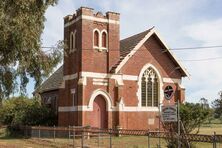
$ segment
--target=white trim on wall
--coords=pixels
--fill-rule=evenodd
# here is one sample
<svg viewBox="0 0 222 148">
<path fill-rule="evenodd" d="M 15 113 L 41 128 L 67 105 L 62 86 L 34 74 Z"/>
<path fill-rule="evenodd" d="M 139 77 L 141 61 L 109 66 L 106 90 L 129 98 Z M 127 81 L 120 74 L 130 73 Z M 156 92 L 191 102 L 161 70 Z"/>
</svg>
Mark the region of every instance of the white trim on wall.
<svg viewBox="0 0 222 148">
<path fill-rule="evenodd" d="M 181 84 L 182 80 L 181 79 L 169 78 L 163 78 L 163 82 L 166 83 L 174 83 Z"/>
<path fill-rule="evenodd" d="M 106 102 L 106 110 L 108 111 L 112 111 L 112 100 L 110 95 L 105 91 L 101 89 L 98 89 L 94 91 L 93 92 L 90 98 L 88 105 L 89 110 L 93 111 L 93 103 L 95 99 L 98 95 L 102 95 L 104 98 Z"/>
<path fill-rule="evenodd" d="M 92 80 L 97 81 L 99 78 L 102 81 L 107 80 L 107 78 L 118 80 L 120 82 L 124 81 L 122 80 L 134 81 L 138 81 L 139 76 L 133 75 L 111 74 L 102 73 L 90 72 L 82 71 L 84 72 L 80 72 L 79 74 L 81 77 L 90 78 L 96 78 Z M 163 77 L 162 80 L 163 83 L 174 83 L 181 84 L 182 82 L 182 80 L 180 79 L 171 78 Z M 76 79 L 78 76 L 78 73 L 74 73 L 76 74 L 66 75 L 62 78 L 64 79 L 62 80 L 69 80 Z"/>
<path fill-rule="evenodd" d="M 120 107 L 114 106 L 116 107 L 113 107 L 109 110 L 107 111 L 112 112 L 118 111 L 123 112 L 157 112 L 159 111 L 158 107 L 145 107 L 129 106 Z M 68 106 L 58 107 L 58 111 L 61 112 L 67 112 L 82 111 L 93 111 L 93 108 L 89 108 L 89 107 L 85 105 L 83 106 Z"/>
<path fill-rule="evenodd" d="M 108 80 L 106 79 L 93 78 L 93 85 L 99 85 L 108 86 Z"/>
<path fill-rule="evenodd" d="M 69 26 L 75 23 L 81 19 L 86 20 L 94 21 L 99 22 L 113 24 L 119 24 L 119 21 L 114 20 L 110 19 L 103 18 L 99 18 L 92 16 L 84 15 L 82 15 L 78 17 L 70 22 L 66 22 L 68 23 L 64 24 L 64 28 Z"/>
<path fill-rule="evenodd" d="M 63 78 L 64 82 L 66 80 L 72 80 L 77 78 L 78 77 L 78 73 L 74 73 L 76 74 L 66 75 L 64 75 Z"/>
<path fill-rule="evenodd" d="M 93 82 L 93 85 L 99 85 L 104 86 L 108 86 L 108 83 L 106 82 Z"/>
</svg>

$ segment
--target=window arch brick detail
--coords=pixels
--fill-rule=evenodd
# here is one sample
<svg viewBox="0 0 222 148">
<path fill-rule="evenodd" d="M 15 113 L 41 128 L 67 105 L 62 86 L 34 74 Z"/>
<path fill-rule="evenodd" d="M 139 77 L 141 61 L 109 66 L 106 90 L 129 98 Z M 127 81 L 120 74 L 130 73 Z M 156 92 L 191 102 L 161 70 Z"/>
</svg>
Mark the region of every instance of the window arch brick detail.
<svg viewBox="0 0 222 148">
<path fill-rule="evenodd" d="M 69 46 L 70 48 L 70 52 L 72 52 L 76 50 L 77 48 L 77 42 L 76 29 L 75 31 L 70 33 L 70 46 Z"/>
<path fill-rule="evenodd" d="M 138 79 L 138 89 L 137 93 L 138 99 L 138 107 L 144 108 L 149 107 L 157 108 L 159 105 L 163 100 L 163 92 L 162 88 L 163 86 L 162 77 L 156 67 L 151 64 L 146 64 L 141 70 Z"/>
<path fill-rule="evenodd" d="M 93 31 L 93 48 L 95 49 L 99 49 L 99 51 L 106 50 L 108 50 L 108 34 L 106 30 L 105 29 L 101 31 L 99 29 L 95 28 Z"/>
<path fill-rule="evenodd" d="M 93 43 L 95 47 L 99 47 L 99 32 L 100 31 L 96 30 L 94 32 L 93 40 L 94 42 Z"/>
</svg>

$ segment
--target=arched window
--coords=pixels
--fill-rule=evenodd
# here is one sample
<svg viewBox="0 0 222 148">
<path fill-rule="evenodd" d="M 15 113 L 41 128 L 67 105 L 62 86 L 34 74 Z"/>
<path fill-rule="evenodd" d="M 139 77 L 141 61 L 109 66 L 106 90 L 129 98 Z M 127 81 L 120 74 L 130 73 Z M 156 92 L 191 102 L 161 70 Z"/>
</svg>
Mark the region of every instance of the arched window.
<svg viewBox="0 0 222 148">
<path fill-rule="evenodd" d="M 102 33 L 102 47 L 106 48 L 107 46 L 107 35 L 105 31 L 103 32 Z"/>
<path fill-rule="evenodd" d="M 70 49 L 73 49 L 73 47 L 74 35 L 72 31 L 70 38 Z"/>
<path fill-rule="evenodd" d="M 94 32 L 94 46 L 99 47 L 99 33 L 96 29 Z"/>
<path fill-rule="evenodd" d="M 157 107 L 159 102 L 159 82 L 157 74 L 154 70 L 153 68 L 149 67 L 149 68 L 145 70 L 142 76 L 141 85 L 141 102 L 143 107 L 148 107 L 146 106 L 153 107 Z"/>
<path fill-rule="evenodd" d="M 76 31 L 74 32 L 75 33 L 71 32 L 70 37 L 70 50 L 73 50 L 77 48 L 77 44 L 76 46 L 77 42 Z"/>
</svg>

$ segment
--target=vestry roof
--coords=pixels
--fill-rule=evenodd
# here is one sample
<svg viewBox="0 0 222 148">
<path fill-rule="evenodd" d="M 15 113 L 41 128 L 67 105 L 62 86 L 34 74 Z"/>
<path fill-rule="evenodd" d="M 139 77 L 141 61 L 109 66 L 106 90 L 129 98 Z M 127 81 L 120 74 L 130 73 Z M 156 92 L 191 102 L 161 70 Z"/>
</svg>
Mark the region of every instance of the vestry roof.
<svg viewBox="0 0 222 148">
<path fill-rule="evenodd" d="M 59 88 L 61 85 L 63 81 L 63 66 L 60 66 L 51 76 L 40 85 L 35 92 L 41 93 L 44 92 L 54 90 L 59 89 Z"/>
</svg>

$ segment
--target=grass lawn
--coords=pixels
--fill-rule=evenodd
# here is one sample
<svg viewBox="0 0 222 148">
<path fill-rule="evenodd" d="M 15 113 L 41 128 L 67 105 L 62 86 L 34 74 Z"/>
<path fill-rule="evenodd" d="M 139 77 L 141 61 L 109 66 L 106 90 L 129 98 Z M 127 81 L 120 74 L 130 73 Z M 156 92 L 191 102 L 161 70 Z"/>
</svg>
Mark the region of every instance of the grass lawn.
<svg viewBox="0 0 222 148">
<path fill-rule="evenodd" d="M 199 134 L 213 135 L 215 131 L 217 133 L 215 134 L 222 135 L 222 124 L 207 124 L 203 125 L 200 129 Z"/>
<path fill-rule="evenodd" d="M 0 148 L 39 148 L 43 147 L 46 148 L 63 148 L 72 147 L 73 143 L 73 139 L 61 139 L 63 138 L 57 139 L 59 138 L 53 139 L 49 139 L 45 138 L 43 139 L 35 138 L 31 138 L 27 139 L 15 137 L 8 137 L 5 133 L 5 129 L 0 129 Z M 148 137 L 144 136 L 124 136 L 120 137 L 112 137 L 112 147 L 115 148 L 147 148 L 148 142 Z M 100 146 L 101 148 L 108 147 L 109 147 L 110 142 L 109 137 L 99 139 L 96 137 L 88 139 L 84 139 L 84 145 L 89 147 L 92 148 Z M 197 148 L 211 148 L 213 144 L 209 143 L 194 143 L 194 146 L 195 144 Z M 158 138 L 150 138 L 150 142 L 151 148 L 157 147 L 158 141 L 159 143 Z M 205 127 L 201 128 L 201 132 L 206 133 L 209 131 L 205 129 L 209 128 L 216 131 L 219 127 L 215 126 L 213 127 Z M 81 139 L 77 139 L 74 141 L 74 145 L 80 147 L 81 145 Z M 166 141 L 163 139 L 161 139 L 161 147 L 164 148 L 166 147 Z M 222 147 L 222 143 L 219 145 L 218 143 L 218 147 Z"/>
</svg>

